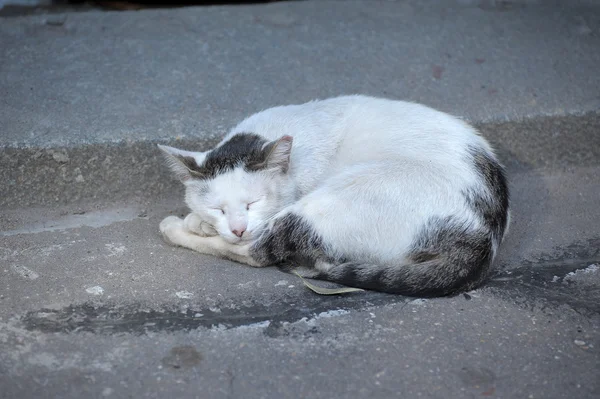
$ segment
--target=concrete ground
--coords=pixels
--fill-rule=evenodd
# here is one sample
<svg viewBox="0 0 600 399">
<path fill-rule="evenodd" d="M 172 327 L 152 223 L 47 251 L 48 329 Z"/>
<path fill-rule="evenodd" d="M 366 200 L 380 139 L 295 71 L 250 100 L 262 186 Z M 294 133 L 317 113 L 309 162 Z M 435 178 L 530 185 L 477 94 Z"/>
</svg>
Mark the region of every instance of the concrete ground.
<svg viewBox="0 0 600 399">
<path fill-rule="evenodd" d="M 0 19 L 0 359 L 0 398 L 161 397 L 240 398 L 324 397 L 531 398 L 592 398 L 600 396 L 600 79 L 600 7 L 589 2 L 567 3 L 430 1 L 317 1 L 117 13 L 105 12 L 41 15 Z M 509 172 L 512 194 L 513 224 L 488 282 L 480 289 L 457 297 L 425 300 L 368 292 L 323 298 L 306 289 L 296 277 L 271 268 L 255 269 L 165 245 L 158 232 L 158 223 L 165 215 L 185 213 L 180 187 L 169 175 L 154 144 L 167 142 L 189 148 L 208 148 L 241 117 L 269 106 L 355 92 L 419 101 L 469 119 L 494 143 Z"/>
</svg>

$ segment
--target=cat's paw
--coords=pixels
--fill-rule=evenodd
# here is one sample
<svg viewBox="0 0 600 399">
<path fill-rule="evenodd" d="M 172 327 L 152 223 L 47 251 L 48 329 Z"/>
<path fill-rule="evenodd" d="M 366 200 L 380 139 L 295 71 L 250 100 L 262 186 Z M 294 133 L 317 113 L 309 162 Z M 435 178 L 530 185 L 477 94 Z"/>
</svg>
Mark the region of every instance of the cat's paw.
<svg viewBox="0 0 600 399">
<path fill-rule="evenodd" d="M 202 230 L 205 236 L 210 237 L 217 236 L 218 234 L 217 230 L 211 225 L 206 222 L 202 222 L 200 227 Z"/>
<path fill-rule="evenodd" d="M 178 246 L 176 238 L 184 229 L 184 221 L 176 216 L 169 216 L 162 220 L 159 226 L 159 229 L 163 237 L 164 241 L 171 245 Z"/>
<path fill-rule="evenodd" d="M 217 233 L 213 226 L 204 221 L 200 216 L 194 213 L 189 213 L 186 217 L 183 222 L 183 226 L 188 231 L 203 237 L 212 236 L 216 236 Z"/>
<path fill-rule="evenodd" d="M 200 216 L 194 213 L 191 213 L 187 215 L 183 221 L 183 225 L 186 230 L 193 233 L 204 236 L 204 233 L 201 228 L 201 225 L 203 221 Z"/>
</svg>

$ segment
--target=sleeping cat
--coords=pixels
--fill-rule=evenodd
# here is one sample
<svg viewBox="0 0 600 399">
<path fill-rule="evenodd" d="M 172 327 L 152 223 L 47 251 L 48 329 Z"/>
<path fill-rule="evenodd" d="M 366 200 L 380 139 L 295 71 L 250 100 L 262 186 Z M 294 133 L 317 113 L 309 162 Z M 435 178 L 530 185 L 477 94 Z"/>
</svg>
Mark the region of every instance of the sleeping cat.
<svg viewBox="0 0 600 399">
<path fill-rule="evenodd" d="M 215 149 L 205 152 L 192 152 L 161 146 L 173 171 L 186 187 L 186 202 L 192 212 L 184 220 L 170 215 L 160 223 L 160 230 L 168 243 L 259 267 L 276 265 L 286 270 L 297 269 L 305 276 L 357 287 L 412 296 L 443 296 L 475 288 L 485 278 L 509 224 L 509 195 L 504 171 L 487 142 L 468 124 L 454 117 L 419 104 L 355 95 L 267 109 L 249 117 L 232 130 Z"/>
</svg>

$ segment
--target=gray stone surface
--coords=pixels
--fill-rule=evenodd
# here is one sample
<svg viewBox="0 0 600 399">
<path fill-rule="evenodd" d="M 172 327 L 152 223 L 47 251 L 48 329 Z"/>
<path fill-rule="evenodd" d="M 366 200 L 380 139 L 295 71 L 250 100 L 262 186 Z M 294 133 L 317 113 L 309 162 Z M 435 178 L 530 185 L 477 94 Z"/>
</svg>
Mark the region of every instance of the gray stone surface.
<svg viewBox="0 0 600 399">
<path fill-rule="evenodd" d="M 417 397 L 590 398 L 600 397 L 600 269 L 600 211 L 600 74 L 600 15 L 594 2 L 516 1 L 310 1 L 239 7 L 220 7 L 116 13 L 85 13 L 0 19 L 0 398 L 158 397 L 245 398 Z M 337 297 L 320 297 L 305 289 L 297 278 L 272 268 L 255 269 L 164 245 L 157 224 L 166 214 L 184 214 L 180 187 L 169 177 L 154 145 L 159 141 L 190 148 L 207 148 L 241 117 L 269 106 L 353 92 L 416 100 L 471 119 L 493 143 L 509 171 L 514 221 L 487 285 L 466 295 L 424 301 L 369 292 Z"/>
<path fill-rule="evenodd" d="M 493 275 L 483 288 L 452 298 L 423 300 L 373 293 L 361 293 L 338 297 L 321 297 L 307 290 L 297 278 L 273 268 L 256 269 L 164 245 L 156 226 L 167 214 L 185 214 L 179 198 L 99 205 L 95 202 L 74 207 L 28 209 L 3 212 L 0 226 L 0 397 L 167 397 L 264 398 L 301 397 L 476 397 L 593 398 L 600 393 L 598 376 L 600 339 L 600 270 L 592 265 L 600 263 L 600 214 L 597 209 L 600 186 L 599 165 L 568 170 L 510 170 L 514 212 L 511 230 L 498 258 Z"/>
<path fill-rule="evenodd" d="M 2 146 L 46 147 L 180 137 L 206 137 L 222 135 L 238 119 L 266 107 L 348 93 L 374 94 L 417 101 L 478 121 L 545 115 L 559 115 L 597 110 L 600 106 L 600 76 L 595 73 L 600 62 L 600 15 L 598 7 L 536 6 L 500 11 L 427 2 L 288 2 L 257 6 L 218 7 L 139 11 L 134 13 L 97 12 L 65 14 L 61 24 L 49 23 L 48 15 L 4 19 L 0 27 L 0 71 Z"/>
<path fill-rule="evenodd" d="M 356 92 L 418 101 L 467 118 L 484 127 L 487 136 L 511 150 L 515 149 L 537 160 L 566 144 L 575 148 L 562 157 L 593 159 L 599 156 L 598 136 L 588 132 L 598 129 L 600 44 L 600 8 L 592 5 L 544 2 L 523 7 L 486 7 L 474 2 L 407 1 L 403 2 L 289 2 L 264 5 L 139 11 L 134 13 L 97 12 L 5 18 L 0 25 L 0 179 L 5 182 L 0 188 L 0 206 L 52 205 L 97 198 L 126 198 L 132 195 L 161 195 L 174 187 L 157 163 L 156 141 L 206 149 L 245 115 L 275 105 Z M 558 159 L 545 157 L 544 163 Z"/>
<path fill-rule="evenodd" d="M 17 208 L 29 205 L 40 206 L 55 206 L 67 203 L 72 204 L 83 200 L 106 201 L 125 200 L 132 197 L 153 198 L 173 195 L 181 191 L 179 182 L 174 180 L 155 144 L 146 140 L 131 143 L 86 145 L 73 148 L 27 149 L 7 148 L 0 152 L 0 181 L 6 182 L 0 188 L 0 207 Z M 600 152 L 600 113 L 590 113 L 581 116 L 541 117 L 518 121 L 478 123 L 480 130 L 495 146 L 502 161 L 515 170 L 528 170 L 534 168 L 559 169 L 570 169 L 580 166 L 598 166 Z M 207 148 L 213 141 L 201 139 L 197 140 L 170 140 L 170 144 L 189 149 Z"/>
</svg>

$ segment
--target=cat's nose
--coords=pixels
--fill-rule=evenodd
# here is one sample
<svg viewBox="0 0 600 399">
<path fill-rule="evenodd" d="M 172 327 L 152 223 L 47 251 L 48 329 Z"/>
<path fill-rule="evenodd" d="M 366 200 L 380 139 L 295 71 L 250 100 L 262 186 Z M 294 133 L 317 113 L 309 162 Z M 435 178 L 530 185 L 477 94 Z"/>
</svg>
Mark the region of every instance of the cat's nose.
<svg viewBox="0 0 600 399">
<path fill-rule="evenodd" d="M 232 231 L 236 236 L 241 238 L 243 234 L 245 231 L 245 229 L 233 229 Z"/>
</svg>

